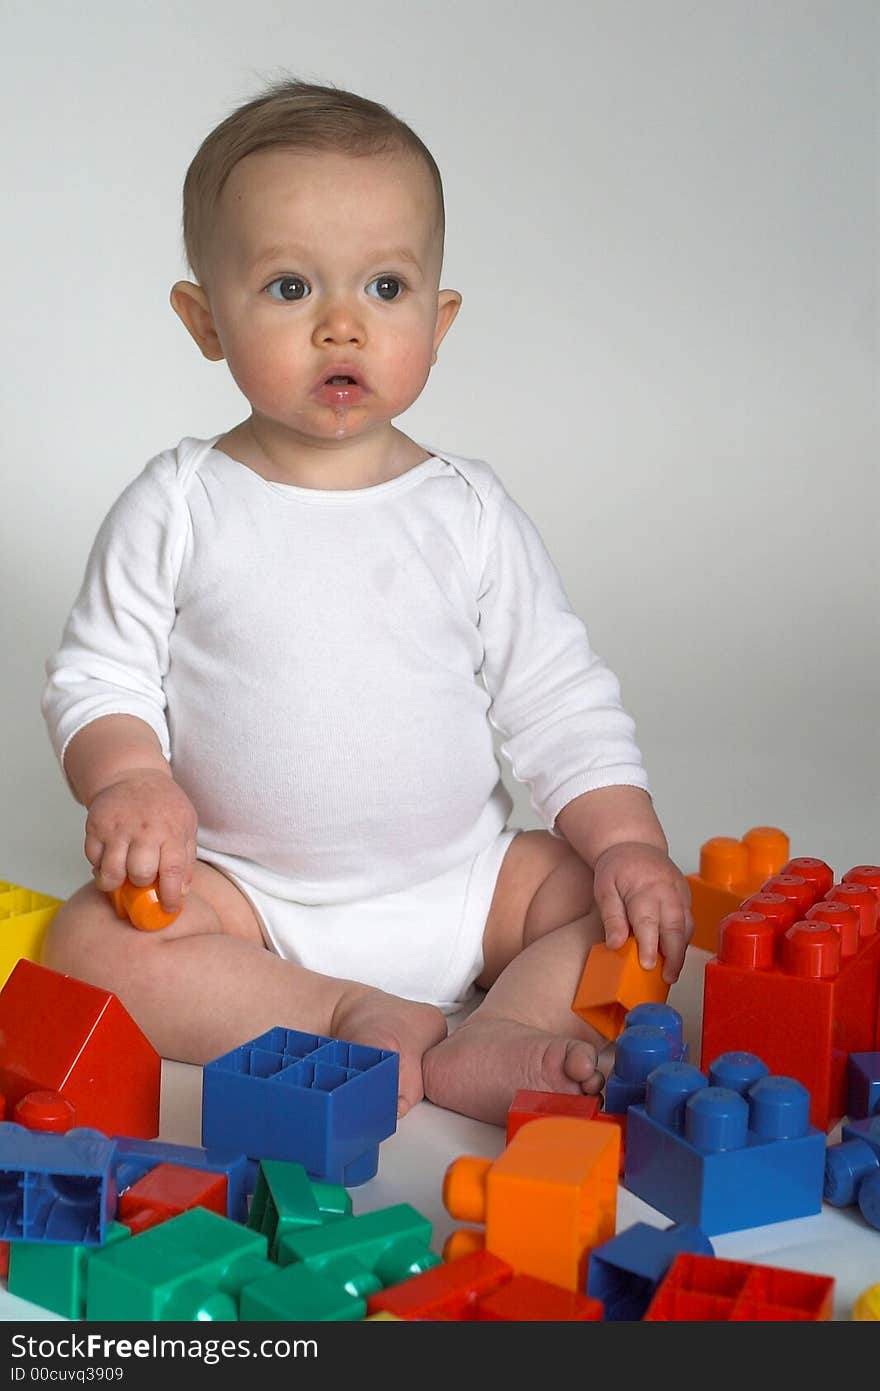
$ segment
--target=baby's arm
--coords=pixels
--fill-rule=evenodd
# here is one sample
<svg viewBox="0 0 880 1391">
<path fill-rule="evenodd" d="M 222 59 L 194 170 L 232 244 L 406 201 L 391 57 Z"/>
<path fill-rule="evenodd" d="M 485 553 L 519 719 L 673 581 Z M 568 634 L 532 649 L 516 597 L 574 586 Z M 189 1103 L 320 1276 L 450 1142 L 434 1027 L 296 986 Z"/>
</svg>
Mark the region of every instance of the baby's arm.
<svg viewBox="0 0 880 1391">
<path fill-rule="evenodd" d="M 146 722 L 128 715 L 109 715 L 90 722 L 71 739 L 64 756 L 64 768 L 76 799 L 87 808 L 85 853 L 94 871 L 96 887 L 107 893 L 120 886 L 127 876 L 135 885 L 148 885 L 158 878 L 161 903 L 168 913 L 178 911 L 191 882 L 195 856 L 197 817 L 190 800 L 174 780 L 155 731 Z"/>
<path fill-rule="evenodd" d="M 630 786 L 612 786 L 584 793 L 567 804 L 557 816 L 556 826 L 594 873 L 594 893 L 609 947 L 621 946 L 631 930 L 638 942 L 640 962 L 645 969 L 655 966 L 659 944 L 664 958 L 664 979 L 671 983 L 677 979 L 683 966 L 686 947 L 693 933 L 689 892 L 686 880 L 668 856 L 666 839 L 647 792 Z"/>
</svg>

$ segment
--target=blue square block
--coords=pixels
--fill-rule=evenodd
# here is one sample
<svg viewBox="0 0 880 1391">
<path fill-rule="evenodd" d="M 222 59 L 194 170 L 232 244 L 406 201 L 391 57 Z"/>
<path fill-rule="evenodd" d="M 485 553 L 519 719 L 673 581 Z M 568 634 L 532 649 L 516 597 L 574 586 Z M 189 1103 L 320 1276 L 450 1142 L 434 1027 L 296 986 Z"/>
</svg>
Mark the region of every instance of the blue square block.
<svg viewBox="0 0 880 1391">
<path fill-rule="evenodd" d="M 605 1321 L 640 1321 L 669 1267 L 679 1252 L 689 1252 L 714 1256 L 714 1250 L 706 1234 L 696 1227 L 674 1225 L 662 1230 L 644 1223 L 636 1223 L 590 1252 L 585 1293 L 603 1302 Z"/>
<path fill-rule="evenodd" d="M 880 1115 L 880 1052 L 861 1052 L 849 1054 L 847 1065 L 848 1092 L 847 1117 L 850 1121 Z"/>
<path fill-rule="evenodd" d="M 114 1168 L 118 1193 L 122 1192 L 160 1164 L 170 1164 L 225 1175 L 227 1179 L 227 1217 L 234 1221 L 246 1222 L 248 1213 L 248 1194 L 253 1191 L 256 1175 L 256 1166 L 252 1166 L 247 1156 L 240 1151 L 195 1147 L 133 1137 L 117 1136 Z"/>
<path fill-rule="evenodd" d="M 242 1150 L 252 1159 L 281 1159 L 301 1163 L 311 1178 L 352 1187 L 371 1179 L 378 1169 L 378 1144 L 396 1131 L 399 1064 L 399 1053 L 277 1027 L 207 1064 L 203 1071 L 202 1143 Z"/>
<path fill-rule="evenodd" d="M 860 1139 L 869 1145 L 880 1158 L 880 1115 L 875 1115 L 853 1121 L 844 1122 L 841 1132 L 842 1141 Z"/>
<path fill-rule="evenodd" d="M 649 1080 L 644 1106 L 631 1107 L 628 1112 L 624 1185 L 631 1191 L 677 1223 L 695 1225 L 711 1236 L 815 1214 L 821 1211 L 824 1181 L 826 1135 L 808 1124 L 809 1094 L 795 1079 L 765 1075 L 742 1095 L 733 1089 L 709 1083 L 696 1070 L 669 1063 L 656 1069 Z"/>
<path fill-rule="evenodd" d="M 0 1239 L 77 1245 L 99 1245 L 104 1242 L 106 1228 L 116 1215 L 117 1192 L 113 1170 L 116 1143 L 95 1129 L 75 1128 L 64 1134 L 34 1132 L 13 1122 L 0 1122 Z"/>
</svg>

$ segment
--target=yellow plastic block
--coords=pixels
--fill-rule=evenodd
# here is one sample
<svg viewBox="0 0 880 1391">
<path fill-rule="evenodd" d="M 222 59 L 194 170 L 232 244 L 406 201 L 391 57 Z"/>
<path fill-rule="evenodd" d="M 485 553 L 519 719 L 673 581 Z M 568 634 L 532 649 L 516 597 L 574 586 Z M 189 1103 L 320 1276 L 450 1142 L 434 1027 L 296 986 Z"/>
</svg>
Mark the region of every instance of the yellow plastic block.
<svg viewBox="0 0 880 1391">
<path fill-rule="evenodd" d="M 877 1284 L 863 1291 L 856 1301 L 853 1309 L 852 1320 L 857 1321 L 880 1321 L 880 1284 Z"/>
<path fill-rule="evenodd" d="M 4 984 L 19 959 L 24 958 L 40 965 L 43 941 L 50 922 L 63 901 L 11 883 L 0 881 L 0 986 Z"/>
<path fill-rule="evenodd" d="M 451 1163 L 444 1179 L 443 1202 L 452 1217 L 474 1221 L 481 1213 L 485 1221 L 485 1248 L 512 1266 L 514 1270 L 574 1291 L 583 1290 L 589 1250 L 609 1239 L 615 1232 L 620 1138 L 618 1127 L 570 1117 L 544 1117 L 518 1129 L 503 1153 L 492 1164 L 466 1155 Z"/>
<path fill-rule="evenodd" d="M 641 966 L 638 957 L 638 942 L 630 936 L 621 948 L 611 949 L 604 943 L 597 943 L 589 951 L 572 1005 L 572 1012 L 606 1038 L 615 1040 L 622 1031 L 627 1013 L 638 1004 L 648 1002 L 666 1002 L 671 985 L 662 979 L 663 960 L 660 956 L 652 969 L 646 970 Z"/>
<path fill-rule="evenodd" d="M 367 1315 L 363 1321 L 404 1321 L 400 1317 L 388 1311 L 380 1311 L 375 1314 Z"/>
<path fill-rule="evenodd" d="M 785 832 L 775 827 L 753 827 L 741 839 L 719 836 L 706 841 L 701 847 L 699 873 L 686 876 L 691 892 L 691 907 L 695 928 L 692 945 L 714 953 L 718 950 L 718 926 L 724 917 L 737 910 L 744 899 L 757 892 L 768 878 L 778 873 L 789 858 L 789 839 Z"/>
</svg>

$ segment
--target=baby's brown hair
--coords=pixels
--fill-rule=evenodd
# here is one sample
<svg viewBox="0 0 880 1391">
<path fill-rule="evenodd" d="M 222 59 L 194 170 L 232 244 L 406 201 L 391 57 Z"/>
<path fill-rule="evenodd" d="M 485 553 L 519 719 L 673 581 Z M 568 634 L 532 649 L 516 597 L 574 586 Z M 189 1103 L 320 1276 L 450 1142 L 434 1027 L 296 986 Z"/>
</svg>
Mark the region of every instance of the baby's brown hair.
<svg viewBox="0 0 880 1391">
<path fill-rule="evenodd" d="M 285 77 L 270 84 L 260 95 L 237 108 L 207 135 L 190 164 L 183 185 L 183 243 L 187 261 L 197 280 L 203 283 L 207 246 L 219 196 L 233 167 L 248 154 L 271 147 L 334 152 L 355 156 L 407 151 L 424 160 L 433 180 L 437 199 L 437 231 L 442 259 L 445 218 L 443 189 L 440 171 L 426 146 L 406 123 L 383 105 L 334 86 L 308 83 Z"/>
</svg>

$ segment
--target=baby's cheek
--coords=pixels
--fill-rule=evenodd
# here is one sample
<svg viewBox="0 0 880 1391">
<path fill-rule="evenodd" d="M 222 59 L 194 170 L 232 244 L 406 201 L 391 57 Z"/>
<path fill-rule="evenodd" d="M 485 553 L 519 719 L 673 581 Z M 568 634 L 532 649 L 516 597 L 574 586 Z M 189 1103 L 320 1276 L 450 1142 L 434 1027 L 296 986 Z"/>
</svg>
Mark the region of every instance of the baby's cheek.
<svg viewBox="0 0 880 1391">
<path fill-rule="evenodd" d="M 279 354 L 272 352 L 271 345 L 255 343 L 248 348 L 231 353 L 227 358 L 227 365 L 236 383 L 249 402 L 259 409 L 289 402 L 293 385 L 290 363 Z"/>
</svg>

